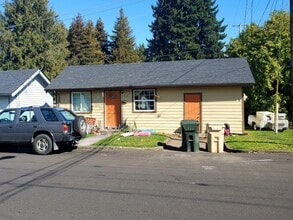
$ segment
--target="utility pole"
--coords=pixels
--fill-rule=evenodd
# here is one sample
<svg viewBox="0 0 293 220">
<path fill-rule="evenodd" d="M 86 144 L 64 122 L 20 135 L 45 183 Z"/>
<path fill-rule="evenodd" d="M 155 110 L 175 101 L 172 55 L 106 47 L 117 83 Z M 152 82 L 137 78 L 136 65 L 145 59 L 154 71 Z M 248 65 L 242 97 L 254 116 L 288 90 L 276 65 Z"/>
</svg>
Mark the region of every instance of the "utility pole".
<svg viewBox="0 0 293 220">
<path fill-rule="evenodd" d="M 236 25 L 232 25 L 232 27 L 238 27 L 239 31 L 239 35 L 241 33 L 244 25 L 240 24 Z M 291 1 L 292 1 L 293 0 L 291 0 Z"/>
<path fill-rule="evenodd" d="M 293 0 L 290 0 L 290 28 L 291 44 L 291 64 L 290 73 L 291 95 L 291 121 L 293 121 Z"/>
</svg>

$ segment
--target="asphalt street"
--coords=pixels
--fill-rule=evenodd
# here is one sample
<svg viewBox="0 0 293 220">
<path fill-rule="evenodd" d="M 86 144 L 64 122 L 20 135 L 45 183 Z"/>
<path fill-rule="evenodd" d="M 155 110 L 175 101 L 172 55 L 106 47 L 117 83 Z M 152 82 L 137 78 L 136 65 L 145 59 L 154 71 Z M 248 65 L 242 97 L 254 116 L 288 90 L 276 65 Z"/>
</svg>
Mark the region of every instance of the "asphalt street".
<svg viewBox="0 0 293 220">
<path fill-rule="evenodd" d="M 85 148 L 75 150 L 71 152 L 60 152 L 46 156 L 40 156 L 26 150 L 6 149 L 0 151 L 0 220 L 37 219 L 126 219 L 248 219 L 293 219 L 293 154 L 287 153 L 282 154 L 262 153 L 257 154 L 239 153 L 230 153 L 214 154 L 202 151 L 189 153 L 177 151 L 165 150 L 96 149 Z"/>
</svg>

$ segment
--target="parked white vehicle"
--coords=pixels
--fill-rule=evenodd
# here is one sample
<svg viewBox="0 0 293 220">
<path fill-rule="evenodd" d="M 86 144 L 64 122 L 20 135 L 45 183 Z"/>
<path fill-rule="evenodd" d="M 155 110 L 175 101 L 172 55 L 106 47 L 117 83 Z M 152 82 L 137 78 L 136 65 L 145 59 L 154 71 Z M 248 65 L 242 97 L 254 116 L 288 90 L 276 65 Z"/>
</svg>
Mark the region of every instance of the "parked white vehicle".
<svg viewBox="0 0 293 220">
<path fill-rule="evenodd" d="M 274 130 L 275 128 L 275 120 L 274 113 L 266 111 L 259 111 L 255 113 L 257 114 L 255 115 L 249 115 L 248 118 L 248 124 L 255 130 L 260 129 L 260 130 L 264 128 Z M 283 130 L 288 129 L 289 122 L 288 121 L 286 118 L 286 114 L 284 113 L 279 113 L 278 116 L 278 130 Z"/>
</svg>

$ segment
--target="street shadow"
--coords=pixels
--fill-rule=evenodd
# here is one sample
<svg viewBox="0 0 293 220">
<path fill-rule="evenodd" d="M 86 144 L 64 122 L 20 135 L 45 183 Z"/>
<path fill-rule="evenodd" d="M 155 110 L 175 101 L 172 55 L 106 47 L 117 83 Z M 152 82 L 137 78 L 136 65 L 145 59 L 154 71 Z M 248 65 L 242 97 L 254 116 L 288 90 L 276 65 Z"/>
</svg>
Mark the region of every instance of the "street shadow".
<svg viewBox="0 0 293 220">
<path fill-rule="evenodd" d="M 0 146 L 0 153 L 11 153 L 26 154 L 37 155 L 33 148 L 33 146 L 28 144 L 6 144 Z M 78 148 L 75 146 L 61 146 L 59 149 L 59 150 L 54 151 L 50 154 L 61 154 L 66 152 L 70 152 Z M 13 159 L 11 158 L 10 158 L 8 159 Z M 1 156 L 0 158 L 1 160 Z"/>
<path fill-rule="evenodd" d="M 0 152 L 3 153 L 15 153 L 32 154 L 37 154 L 34 151 L 32 146 L 31 145 L 23 144 L 1 144 L 0 148 Z"/>
<path fill-rule="evenodd" d="M 177 151 L 182 151 L 182 147 L 180 146 L 173 146 L 169 144 L 168 144 L 165 142 L 158 142 L 157 145 L 163 147 L 164 150 Z"/>
<path fill-rule="evenodd" d="M 14 156 L 2 156 L 4 157 L 0 157 L 0 161 L 1 160 L 14 159 L 16 157 Z"/>
<path fill-rule="evenodd" d="M 224 151 L 228 153 L 245 153 L 246 151 L 235 149 L 229 148 L 229 147 L 227 143 L 224 143 Z"/>
<path fill-rule="evenodd" d="M 182 151 L 183 153 L 183 148 L 181 142 L 182 141 L 177 140 L 176 141 L 172 141 L 167 143 L 161 142 L 158 143 L 158 146 L 162 146 L 164 150 L 175 151 Z M 199 149 L 199 151 L 207 151 L 207 148 L 205 143 L 204 142 L 200 142 Z"/>
<path fill-rule="evenodd" d="M 183 151 L 181 145 L 180 147 L 176 146 L 168 145 L 169 144 L 164 144 L 163 148 L 164 150 L 175 151 Z"/>
<path fill-rule="evenodd" d="M 77 149 L 78 147 L 75 145 L 71 145 L 73 146 L 59 146 L 59 150 L 53 151 L 52 155 L 53 154 L 61 154 L 67 152 L 71 152 Z"/>
</svg>

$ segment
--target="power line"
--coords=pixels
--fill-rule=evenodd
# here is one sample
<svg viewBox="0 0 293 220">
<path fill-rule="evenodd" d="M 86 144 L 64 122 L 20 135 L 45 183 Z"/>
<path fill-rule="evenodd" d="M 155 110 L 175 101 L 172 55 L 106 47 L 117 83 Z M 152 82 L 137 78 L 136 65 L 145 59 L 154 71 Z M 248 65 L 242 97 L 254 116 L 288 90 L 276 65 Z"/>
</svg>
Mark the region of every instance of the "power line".
<svg viewBox="0 0 293 220">
<path fill-rule="evenodd" d="M 107 9 L 106 9 L 99 11 L 86 14 L 81 17 L 91 16 L 89 15 L 91 15 L 105 12 L 110 11 L 124 7 L 126 7 L 138 4 L 146 0 L 138 0 L 138 1 L 131 3 L 126 4 L 114 7 Z M 67 20 L 69 19 L 64 19 Z M 71 19 L 73 19 L 72 17 Z"/>
<path fill-rule="evenodd" d="M 244 19 L 244 25 L 246 25 L 246 19 L 248 6 L 248 0 L 246 0 L 245 10 Z"/>
<path fill-rule="evenodd" d="M 272 0 L 269 0 L 265 8 L 260 20 L 258 24 L 259 26 L 264 16 L 271 1 Z"/>
<path fill-rule="evenodd" d="M 108 1 L 107 4 L 103 4 L 95 5 L 90 8 L 80 10 L 76 13 L 80 13 L 80 12 L 92 10 L 98 8 L 102 8 L 106 6 L 110 5 L 112 6 L 114 2 L 120 1 L 118 0 L 114 0 L 112 1 Z M 70 15 L 77 12 L 68 12 L 64 14 L 60 14 L 60 16 L 69 15 Z"/>
<path fill-rule="evenodd" d="M 273 0 L 272 5 L 270 12 L 271 14 L 271 12 L 276 10 L 277 6 L 277 0 Z"/>
<path fill-rule="evenodd" d="M 236 7 L 235 13 L 233 19 L 234 21 L 238 16 L 239 14 L 238 13 L 240 5 L 241 0 L 238 0 L 237 9 Z"/>
<path fill-rule="evenodd" d="M 250 23 L 252 24 L 253 20 L 253 12 L 254 2 L 255 1 L 251 0 L 251 19 Z"/>
<path fill-rule="evenodd" d="M 114 10 L 118 8 L 126 7 L 137 4 L 147 0 L 139 0 L 134 2 L 122 4 L 118 6 L 107 8 L 102 10 L 89 13 L 86 14 L 81 17 L 84 17 L 95 14 L 100 13 L 101 13 Z M 104 8 L 106 6 L 113 6 L 113 3 L 119 1 L 117 2 L 121 2 L 121 0 L 114 0 L 110 2 L 107 2 L 107 4 L 102 4 L 94 6 L 88 9 L 84 9 L 74 12 L 69 12 L 65 14 L 60 14 L 59 17 L 66 15 L 70 15 L 74 13 L 76 14 L 81 12 L 85 11 L 89 12 L 87 11 L 98 8 Z M 65 18 L 61 20 L 63 21 L 68 20 L 72 20 L 74 17 L 69 17 L 71 18 Z"/>
<path fill-rule="evenodd" d="M 137 0 L 137 1 L 129 3 L 127 3 L 114 7 L 113 7 L 98 11 L 86 14 L 82 16 L 84 18 L 91 15 L 105 12 L 110 11 L 117 9 L 134 5 L 135 5 L 147 0 Z M 16 25 L 3 27 L 7 30 L 12 29 L 10 28 L 20 27 L 24 25 L 31 24 L 32 24 L 36 21 L 31 21 L 27 22 L 24 22 Z M 63 21 L 67 20 L 71 19 L 70 20 L 74 19 L 74 17 L 69 17 L 71 18 L 62 19 L 62 24 L 63 22 Z M 101 6 L 110 5 L 108 4 L 103 4 L 95 6 L 95 8 L 97 8 Z M 43 18 L 42 21 L 45 21 L 51 19 L 51 17 L 47 17 L 49 18 Z M 55 19 L 59 17 L 60 17 L 60 15 L 55 15 Z M 90 9 L 85 9 L 81 11 L 85 11 Z M 111 2 L 114 2 L 118 0 L 115 0 Z M 67 13 L 65 15 L 69 14 L 71 13 Z M 65 14 L 61 14 L 61 17 L 63 15 Z M 3 3 L 2 5 L 4 5 Z M 54 12 L 55 14 L 55 11 Z"/>
</svg>

